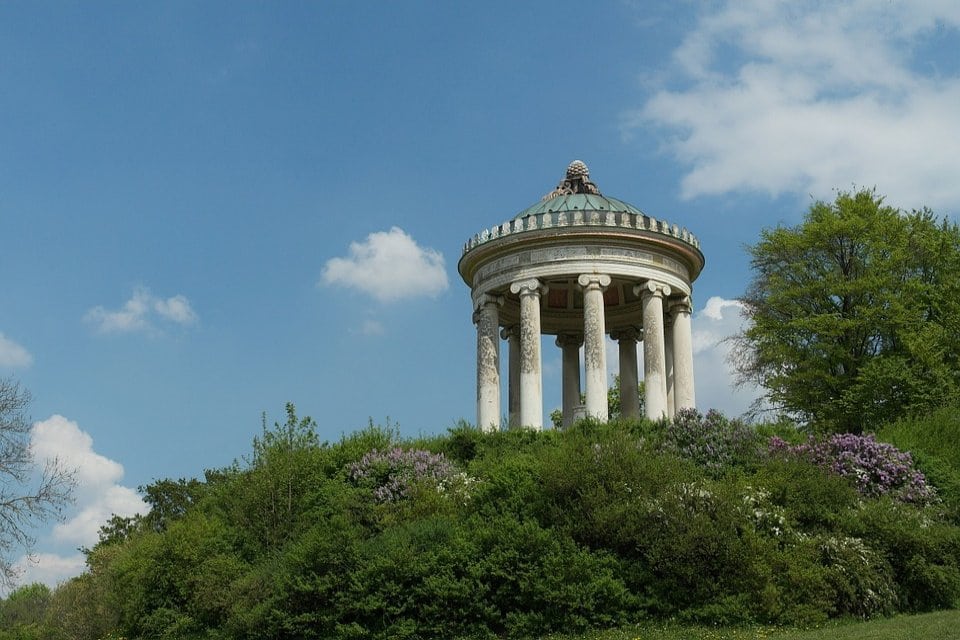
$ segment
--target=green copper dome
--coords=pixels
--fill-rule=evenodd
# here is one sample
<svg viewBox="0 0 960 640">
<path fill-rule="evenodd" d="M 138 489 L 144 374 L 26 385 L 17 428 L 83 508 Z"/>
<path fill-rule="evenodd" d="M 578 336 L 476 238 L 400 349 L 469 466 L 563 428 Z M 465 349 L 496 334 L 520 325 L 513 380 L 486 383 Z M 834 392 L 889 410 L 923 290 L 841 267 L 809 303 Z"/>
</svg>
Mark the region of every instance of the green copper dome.
<svg viewBox="0 0 960 640">
<path fill-rule="evenodd" d="M 617 199 L 597 194 L 576 193 L 559 195 L 541 201 L 523 210 L 514 217 L 518 219 L 531 215 L 554 212 L 597 211 L 607 211 L 619 213 L 628 213 L 640 215 L 644 215 L 642 211 L 630 204 Z"/>
</svg>

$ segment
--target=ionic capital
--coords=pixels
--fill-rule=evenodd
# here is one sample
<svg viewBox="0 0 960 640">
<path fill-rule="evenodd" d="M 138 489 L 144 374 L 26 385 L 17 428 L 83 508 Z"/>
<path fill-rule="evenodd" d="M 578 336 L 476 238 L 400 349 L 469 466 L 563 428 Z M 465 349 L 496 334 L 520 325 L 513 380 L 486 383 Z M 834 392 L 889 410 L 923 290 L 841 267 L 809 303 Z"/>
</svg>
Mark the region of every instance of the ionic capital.
<svg viewBox="0 0 960 640">
<path fill-rule="evenodd" d="M 610 285 L 611 279 L 609 275 L 603 274 L 581 274 L 578 278 L 578 284 L 585 289 L 595 288 L 604 289 Z"/>
<path fill-rule="evenodd" d="M 687 295 L 670 301 L 669 309 L 671 313 L 676 314 L 682 313 L 691 314 L 692 312 L 692 301 L 690 296 Z"/>
<path fill-rule="evenodd" d="M 642 333 L 640 329 L 631 326 L 613 331 L 610 334 L 611 338 L 618 341 L 630 341 L 639 342 L 642 337 Z"/>
<path fill-rule="evenodd" d="M 667 297 L 671 294 L 671 289 L 668 285 L 649 280 L 643 284 L 635 286 L 633 290 L 635 295 L 640 296 L 652 296 L 662 298 Z"/>
<path fill-rule="evenodd" d="M 561 348 L 572 347 L 578 348 L 584 344 L 584 338 L 582 334 L 570 333 L 562 333 L 557 335 L 556 341 L 556 345 Z"/>
<path fill-rule="evenodd" d="M 501 329 L 500 335 L 502 339 L 507 340 L 514 338 L 519 338 L 520 333 L 520 329 L 518 325 L 509 325 L 511 326 L 506 326 Z"/>
<path fill-rule="evenodd" d="M 537 278 L 531 278 L 514 282 L 510 286 L 511 293 L 520 295 L 520 297 L 534 295 L 539 296 L 547 291 L 547 287 L 543 285 Z"/>
<path fill-rule="evenodd" d="M 479 310 L 488 305 L 493 304 L 501 307 L 504 303 L 504 297 L 501 295 L 495 295 L 484 293 L 479 296 L 476 301 L 476 308 Z"/>
</svg>

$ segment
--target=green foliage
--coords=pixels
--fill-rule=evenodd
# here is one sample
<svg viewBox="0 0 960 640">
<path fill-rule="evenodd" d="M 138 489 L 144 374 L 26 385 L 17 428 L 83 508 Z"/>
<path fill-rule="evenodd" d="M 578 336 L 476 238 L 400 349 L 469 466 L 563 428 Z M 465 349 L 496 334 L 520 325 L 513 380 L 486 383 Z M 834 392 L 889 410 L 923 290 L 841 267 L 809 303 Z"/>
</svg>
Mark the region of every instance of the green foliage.
<svg viewBox="0 0 960 640">
<path fill-rule="evenodd" d="M 41 638 L 42 625 L 51 596 L 50 589 L 43 584 L 35 583 L 17 588 L 10 593 L 5 600 L 0 600 L 0 640 L 29 640 Z"/>
<path fill-rule="evenodd" d="M 205 484 L 196 479 L 188 479 L 182 478 L 177 480 L 163 479 L 138 488 L 144 500 L 150 507 L 148 514 L 143 517 L 143 526 L 159 531 L 165 530 L 170 523 L 184 516 L 192 505 L 200 499 L 205 489 Z"/>
<path fill-rule="evenodd" d="M 842 478 L 817 465 L 804 460 L 775 457 L 766 462 L 759 470 L 753 481 L 770 493 L 772 503 L 784 509 L 790 527 L 796 530 L 816 533 L 840 530 L 847 513 L 857 505 L 858 496 L 854 488 Z"/>
<path fill-rule="evenodd" d="M 865 502 L 851 530 L 884 556 L 892 567 L 899 610 L 914 612 L 954 607 L 960 602 L 960 529 L 937 519 L 935 511 L 908 508 L 901 503 L 885 498 L 880 500 Z"/>
<path fill-rule="evenodd" d="M 955 404 L 921 415 L 902 419 L 886 425 L 879 430 L 877 437 L 893 444 L 901 449 L 911 451 L 918 467 L 935 487 L 947 514 L 953 522 L 960 523 L 960 404 Z"/>
<path fill-rule="evenodd" d="M 111 574 L 116 560 L 126 553 L 125 544 L 99 545 L 87 553 L 88 571 L 60 585 L 53 591 L 45 616 L 43 637 L 59 640 L 78 640 L 109 638 L 119 626 L 121 598 L 128 595 L 115 591 Z"/>
<path fill-rule="evenodd" d="M 752 324 L 738 337 L 738 368 L 742 379 L 762 386 L 769 403 L 824 431 L 860 433 L 885 421 L 935 408 L 960 396 L 960 228 L 946 221 L 939 223 L 928 210 L 906 214 L 883 204 L 883 199 L 870 190 L 839 194 L 833 203 L 815 202 L 799 226 L 763 230 L 760 241 L 750 248 L 754 277 L 743 299 Z"/>
<path fill-rule="evenodd" d="M 660 445 L 664 450 L 671 451 L 717 474 L 732 466 L 743 466 L 756 462 L 760 451 L 760 438 L 755 430 L 738 420 L 730 420 L 715 410 L 711 410 L 704 416 L 694 409 L 683 409 L 662 430 L 663 435 Z"/>
<path fill-rule="evenodd" d="M 16 622 L 17 637 L 71 638 L 196 638 L 258 640 L 317 638 L 527 638 L 658 618 L 717 625 L 757 623 L 814 625 L 835 617 L 865 617 L 954 606 L 960 596 L 960 530 L 937 504 L 926 507 L 858 494 L 848 482 L 813 462 L 797 457 L 767 456 L 762 434 L 791 434 L 785 424 L 751 428 L 716 414 L 680 416 L 677 422 L 583 420 L 564 432 L 519 430 L 487 434 L 460 424 L 444 436 L 405 442 L 393 430 L 372 426 L 332 444 L 318 442 L 313 420 L 298 418 L 290 405 L 286 422 L 262 432 L 248 460 L 205 475 L 204 481 L 160 481 L 150 487 L 156 520 L 114 521 L 87 556 L 88 572 L 52 591 L 28 621 Z M 468 500 L 452 500 L 438 486 L 461 474 L 471 479 Z M 375 491 L 396 481 L 396 499 L 377 499 Z"/>
</svg>

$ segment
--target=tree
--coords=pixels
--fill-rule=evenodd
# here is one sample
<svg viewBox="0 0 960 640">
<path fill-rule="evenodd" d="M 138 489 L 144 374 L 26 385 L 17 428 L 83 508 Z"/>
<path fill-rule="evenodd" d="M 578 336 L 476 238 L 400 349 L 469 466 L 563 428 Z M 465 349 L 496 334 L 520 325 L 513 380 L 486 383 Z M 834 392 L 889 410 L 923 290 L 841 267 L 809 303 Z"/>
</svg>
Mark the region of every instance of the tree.
<svg viewBox="0 0 960 640">
<path fill-rule="evenodd" d="M 763 230 L 759 242 L 748 249 L 754 274 L 743 301 L 750 324 L 735 340 L 734 361 L 740 380 L 761 386 L 768 405 L 821 430 L 860 433 L 883 422 L 960 399 L 960 230 L 946 220 L 938 221 L 929 210 L 905 213 L 889 206 L 871 189 L 853 193 L 839 192 L 833 203 L 815 202 L 800 225 Z"/>
<path fill-rule="evenodd" d="M 30 394 L 11 378 L 0 379 L 0 583 L 11 586 L 16 576 L 12 555 L 19 549 L 29 550 L 34 541 L 29 531 L 38 523 L 59 515 L 63 507 L 70 502 L 70 497 L 74 484 L 74 475 L 57 460 L 46 461 L 38 481 L 33 485 L 36 467 L 30 447 L 30 421 L 24 412 L 30 401 Z"/>
<path fill-rule="evenodd" d="M 37 582 L 29 585 L 20 587 L 11 592 L 4 600 L 0 600 L 0 628 L 10 630 L 17 629 L 18 633 L 15 637 L 28 637 L 28 631 L 21 628 L 28 627 L 30 631 L 37 631 L 43 621 L 51 595 L 50 588 Z M 39 637 L 39 632 L 35 632 L 29 637 Z"/>
</svg>

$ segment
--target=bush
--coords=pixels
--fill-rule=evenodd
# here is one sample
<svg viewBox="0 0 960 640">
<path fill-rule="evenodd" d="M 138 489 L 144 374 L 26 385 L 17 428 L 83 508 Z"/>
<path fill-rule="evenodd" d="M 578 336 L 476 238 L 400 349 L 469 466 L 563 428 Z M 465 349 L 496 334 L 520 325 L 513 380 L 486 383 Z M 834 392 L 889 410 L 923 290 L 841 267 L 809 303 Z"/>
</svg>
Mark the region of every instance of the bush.
<svg viewBox="0 0 960 640">
<path fill-rule="evenodd" d="M 422 450 L 413 450 L 396 447 L 388 451 L 371 450 L 348 468 L 349 478 L 357 485 L 371 490 L 374 500 L 379 503 L 393 503 L 411 499 L 417 490 L 431 490 L 439 494 L 462 503 L 469 499 L 470 485 L 475 482 L 442 455 Z"/>
<path fill-rule="evenodd" d="M 694 409 L 682 409 L 664 428 L 661 446 L 667 451 L 673 452 L 692 461 L 711 472 L 716 473 L 734 465 L 745 465 L 756 461 L 760 450 L 760 439 L 754 430 L 738 420 L 729 420 L 717 411 L 711 410 L 704 416 Z"/>
<path fill-rule="evenodd" d="M 929 509 L 920 510 L 908 505 L 887 498 L 863 503 L 850 527 L 852 535 L 859 537 L 882 555 L 892 568 L 894 585 L 897 596 L 897 609 L 901 611 L 920 612 L 956 606 L 960 597 L 960 529 L 937 520 L 935 512 Z"/>
<path fill-rule="evenodd" d="M 960 405 L 944 407 L 929 413 L 899 420 L 884 426 L 878 433 L 878 438 L 891 443 L 903 450 L 935 456 L 960 472 Z"/>
<path fill-rule="evenodd" d="M 925 415 L 906 418 L 885 426 L 878 432 L 878 438 L 891 443 L 902 450 L 909 450 L 913 454 L 917 466 L 936 489 L 949 518 L 955 523 L 960 522 L 960 406 L 948 406 Z"/>
<path fill-rule="evenodd" d="M 316 441 L 311 420 L 298 420 L 289 407 L 288 422 L 256 439 L 253 458 L 214 475 L 160 527 L 133 527 L 89 552 L 90 572 L 53 591 L 43 624 L 51 637 L 99 638 L 108 634 L 217 639 L 532 637 L 621 624 L 652 616 L 715 624 L 752 622 L 814 624 L 839 615 L 860 617 L 953 606 L 960 598 L 960 529 L 944 519 L 943 505 L 903 501 L 918 492 L 909 458 L 869 438 L 784 443 L 773 438 L 774 456 L 758 454 L 759 431 L 715 413 L 682 412 L 674 423 L 582 421 L 564 432 L 513 431 L 487 434 L 460 425 L 447 435 L 408 441 L 375 426 L 330 445 Z M 178 484 L 156 483 L 162 498 L 180 496 Z M 766 429 L 794 437 L 787 424 Z"/>
<path fill-rule="evenodd" d="M 914 467 L 911 454 L 886 443 L 877 442 L 873 435 L 835 434 L 824 440 L 817 441 L 812 435 L 807 443 L 791 445 L 776 437 L 769 439 L 769 450 L 772 455 L 793 456 L 805 459 L 849 481 L 862 496 L 873 497 L 888 495 L 904 502 L 924 505 L 936 500 L 936 492 L 927 482 L 923 474 Z"/>
<path fill-rule="evenodd" d="M 783 509 L 787 526 L 792 530 L 811 533 L 837 531 L 846 520 L 848 512 L 857 506 L 858 496 L 854 489 L 842 478 L 832 475 L 828 471 L 805 460 L 794 457 L 773 457 L 762 464 L 751 481 L 768 492 L 771 503 Z"/>
</svg>

